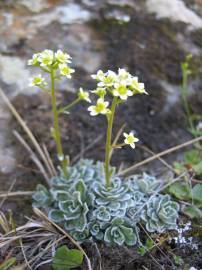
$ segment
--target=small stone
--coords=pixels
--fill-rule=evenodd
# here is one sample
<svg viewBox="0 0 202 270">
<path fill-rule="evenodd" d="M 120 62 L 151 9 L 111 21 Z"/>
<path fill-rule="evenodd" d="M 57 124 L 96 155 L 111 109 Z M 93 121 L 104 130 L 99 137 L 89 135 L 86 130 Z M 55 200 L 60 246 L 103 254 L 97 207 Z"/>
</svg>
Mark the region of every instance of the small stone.
<svg viewBox="0 0 202 270">
<path fill-rule="evenodd" d="M 0 55 L 0 77 L 3 82 L 8 85 L 15 85 L 15 87 L 13 87 L 13 91 L 10 95 L 14 96 L 26 89 L 27 89 L 26 93 L 33 93 L 33 89 L 29 88 L 28 86 L 29 82 L 30 72 L 25 67 L 26 63 L 21 58 L 17 57 L 13 57 Z"/>
<path fill-rule="evenodd" d="M 171 0 L 173 1 L 167 0 L 147 0 L 146 5 L 148 12 L 152 13 L 156 13 L 157 17 L 157 18 L 161 19 L 162 18 L 168 18 L 172 21 L 180 21 L 185 23 L 188 24 L 194 28 L 201 28 L 202 26 L 202 20 L 195 12 L 188 8 L 182 0 Z"/>
<path fill-rule="evenodd" d="M 49 7 L 48 3 L 46 1 L 42 0 L 21 0 L 20 3 L 20 5 L 22 5 L 29 9 L 32 12 L 36 13 L 40 12 L 45 8 Z"/>
</svg>

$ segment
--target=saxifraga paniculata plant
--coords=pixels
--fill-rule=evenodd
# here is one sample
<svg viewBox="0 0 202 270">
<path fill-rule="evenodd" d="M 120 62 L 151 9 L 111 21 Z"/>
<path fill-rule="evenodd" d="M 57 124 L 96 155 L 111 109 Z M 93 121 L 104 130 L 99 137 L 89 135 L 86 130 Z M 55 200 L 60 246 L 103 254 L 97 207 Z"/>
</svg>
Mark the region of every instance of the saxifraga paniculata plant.
<svg viewBox="0 0 202 270">
<path fill-rule="evenodd" d="M 129 98 L 137 94 L 147 94 L 144 88 L 144 84 L 138 82 L 138 78 L 133 76 L 124 69 L 119 69 L 117 73 L 110 71 L 105 73 L 100 70 L 91 77 L 97 81 L 96 89 L 90 91 L 98 97 L 95 105 L 91 105 L 88 109 L 93 117 L 102 114 L 107 118 L 107 130 L 106 141 L 105 162 L 94 162 L 91 160 L 83 159 L 73 166 L 69 166 L 69 159 L 66 159 L 64 153 L 58 147 L 61 143 L 61 139 L 58 135 L 59 126 L 54 122 L 54 135 L 56 130 L 57 135 L 53 136 L 56 142 L 59 157 L 62 169 L 58 174 L 58 176 L 51 179 L 51 188 L 49 189 L 41 185 L 37 185 L 37 189 L 33 197 L 33 206 L 44 208 L 50 219 L 64 227 L 73 237 L 77 241 L 82 242 L 89 239 L 103 241 L 111 245 L 125 245 L 132 246 L 140 242 L 138 223 L 145 225 L 147 232 L 157 232 L 161 233 L 177 227 L 177 221 L 179 209 L 179 205 L 171 199 L 169 195 L 164 195 L 157 192 L 160 186 L 160 182 L 156 178 L 145 173 L 141 175 L 134 175 L 129 177 L 123 181 L 116 173 L 116 169 L 110 166 L 110 162 L 113 150 L 128 145 L 135 149 L 135 143 L 139 141 L 132 132 L 124 133 L 124 141 L 114 145 L 112 143 L 112 131 L 115 112 L 117 106 L 124 102 Z M 69 55 L 61 51 L 53 52 L 49 50 L 34 55 L 29 64 L 39 67 L 51 77 L 51 91 L 54 118 L 57 123 L 59 113 L 66 111 L 81 100 L 85 100 L 90 102 L 89 93 L 81 88 L 79 92 L 78 97 L 74 102 L 60 109 L 57 109 L 55 97 L 54 80 L 58 79 L 62 76 L 70 77 L 73 71 L 68 65 L 71 59 Z M 40 75 L 32 80 L 32 85 L 38 86 L 45 91 L 49 91 L 44 78 Z M 111 104 L 107 99 L 111 96 L 112 98 Z"/>
</svg>

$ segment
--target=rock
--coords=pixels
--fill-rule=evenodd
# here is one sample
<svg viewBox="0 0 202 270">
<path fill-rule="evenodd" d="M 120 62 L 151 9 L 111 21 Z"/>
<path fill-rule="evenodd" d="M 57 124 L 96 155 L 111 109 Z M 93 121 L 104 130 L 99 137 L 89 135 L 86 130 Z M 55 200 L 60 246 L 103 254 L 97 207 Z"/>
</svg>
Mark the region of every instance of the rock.
<svg viewBox="0 0 202 270">
<path fill-rule="evenodd" d="M 48 8 L 49 6 L 48 2 L 45 0 L 20 0 L 19 3 L 20 5 L 24 6 L 30 10 L 32 12 L 37 13 L 41 11 L 45 8 Z"/>
<path fill-rule="evenodd" d="M 131 19 L 130 15 L 125 12 L 122 10 L 114 9 L 114 10 L 106 12 L 105 14 L 105 18 L 110 19 L 114 19 L 118 21 L 120 23 L 128 23 Z"/>
<path fill-rule="evenodd" d="M 188 8 L 182 0 L 175 0 L 169 1 L 171 0 L 147 0 L 146 5 L 148 12 L 152 13 L 156 13 L 157 17 L 157 18 L 161 19 L 162 18 L 168 18 L 173 21 L 178 21 L 183 22 L 190 25 L 193 28 L 202 28 L 202 20 L 195 12 Z"/>
<path fill-rule="evenodd" d="M 25 61 L 18 57 L 13 57 L 0 55 L 0 79 L 7 85 L 12 86 L 12 91 L 9 95 L 14 96 L 23 91 L 32 94 L 30 93 L 37 92 L 29 87 L 28 86 L 29 82 L 29 78 L 31 77 L 30 73 L 26 67 L 25 69 Z"/>
<path fill-rule="evenodd" d="M 15 152 L 13 148 L 9 147 L 1 147 L 0 150 L 0 173 L 2 173 L 7 174 L 12 172 L 16 167 L 16 163 Z M 4 140 L 4 136 L 2 135 L 0 135 L 0 145 L 4 145 L 5 144 Z"/>
<path fill-rule="evenodd" d="M 16 165 L 16 162 L 14 146 L 13 148 L 10 144 L 10 143 L 8 139 L 9 135 L 11 132 L 9 124 L 10 118 L 11 115 L 5 106 L 1 98 L 0 101 L 0 131 L 1 129 L 0 136 L 0 173 L 4 173 L 4 174 L 12 172 Z"/>
</svg>

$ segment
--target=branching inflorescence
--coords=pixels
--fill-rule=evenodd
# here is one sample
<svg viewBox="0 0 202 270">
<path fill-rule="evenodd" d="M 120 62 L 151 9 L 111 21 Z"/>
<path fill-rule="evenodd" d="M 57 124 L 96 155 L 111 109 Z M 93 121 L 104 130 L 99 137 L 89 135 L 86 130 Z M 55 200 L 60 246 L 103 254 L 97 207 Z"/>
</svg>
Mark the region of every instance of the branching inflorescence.
<svg viewBox="0 0 202 270">
<path fill-rule="evenodd" d="M 125 139 L 123 143 L 116 145 L 112 145 L 112 131 L 115 112 L 117 106 L 121 103 L 125 102 L 128 98 L 133 96 L 137 94 L 147 94 L 144 87 L 144 84 L 138 82 L 138 78 L 133 76 L 128 72 L 124 69 L 119 69 L 117 73 L 109 70 L 109 71 L 105 73 L 101 70 L 98 71 L 96 75 L 92 75 L 92 78 L 97 81 L 97 88 L 92 92 L 98 96 L 96 104 L 88 108 L 88 109 L 93 117 L 99 114 L 103 114 L 106 115 L 108 127 L 107 128 L 106 144 L 105 151 L 105 164 L 104 162 L 105 172 L 106 186 L 110 188 L 110 182 L 111 176 L 110 165 L 111 153 L 114 148 L 119 148 L 129 144 L 133 148 L 135 148 L 135 143 L 139 141 L 138 138 L 134 137 L 133 131 L 128 134 L 124 133 Z M 105 101 L 105 98 L 108 98 L 108 96 L 112 96 L 112 101 L 110 106 L 109 101 Z"/>
<path fill-rule="evenodd" d="M 40 74 L 31 79 L 30 86 L 37 86 L 43 91 L 49 92 L 51 94 L 52 102 L 53 123 L 53 127 L 51 128 L 51 132 L 52 136 L 55 141 L 57 149 L 58 158 L 61 164 L 62 169 L 64 176 L 68 176 L 69 157 L 64 155 L 62 145 L 60 132 L 58 118 L 59 114 L 66 112 L 72 107 L 82 100 L 90 102 L 89 93 L 82 90 L 82 88 L 79 89 L 78 96 L 76 100 L 62 108 L 57 108 L 57 103 L 55 85 L 56 81 L 61 79 L 63 77 L 70 79 L 72 74 L 75 70 L 69 67 L 69 63 L 71 63 L 71 58 L 68 54 L 63 52 L 60 50 L 54 53 L 53 51 L 49 50 L 44 50 L 43 52 L 32 55 L 34 56 L 28 61 L 28 65 L 31 65 L 40 68 L 42 72 L 49 75 L 49 85 L 46 79 Z"/>
</svg>

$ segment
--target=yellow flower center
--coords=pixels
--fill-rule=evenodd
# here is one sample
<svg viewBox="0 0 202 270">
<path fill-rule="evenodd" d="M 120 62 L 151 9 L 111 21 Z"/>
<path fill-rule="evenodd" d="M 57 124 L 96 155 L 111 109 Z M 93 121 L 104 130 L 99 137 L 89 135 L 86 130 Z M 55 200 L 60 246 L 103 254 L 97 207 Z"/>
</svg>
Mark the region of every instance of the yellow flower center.
<svg viewBox="0 0 202 270">
<path fill-rule="evenodd" d="M 106 107 L 104 103 L 99 103 L 97 104 L 95 109 L 97 113 L 99 113 L 103 111 Z"/>
<path fill-rule="evenodd" d="M 133 135 L 131 133 L 130 136 L 129 134 L 127 138 L 128 144 L 130 144 L 134 143 L 135 139 Z"/>
<path fill-rule="evenodd" d="M 116 89 L 120 95 L 126 95 L 127 93 L 127 88 L 124 86 L 120 86 Z"/>
</svg>

